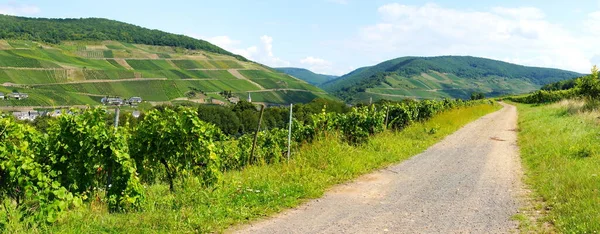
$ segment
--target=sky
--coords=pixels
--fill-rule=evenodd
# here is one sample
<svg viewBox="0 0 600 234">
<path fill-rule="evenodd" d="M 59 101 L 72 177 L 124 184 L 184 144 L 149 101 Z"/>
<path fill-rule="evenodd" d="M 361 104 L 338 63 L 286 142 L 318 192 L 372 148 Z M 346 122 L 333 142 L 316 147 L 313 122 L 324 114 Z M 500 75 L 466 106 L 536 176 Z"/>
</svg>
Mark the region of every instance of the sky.
<svg viewBox="0 0 600 234">
<path fill-rule="evenodd" d="M 272 67 L 302 67 L 322 74 L 342 75 L 361 67 L 374 65 L 389 59 L 405 56 L 467 55 L 495 59 L 524 65 L 557 68 L 587 73 L 594 64 L 600 63 L 600 0 L 581 0 L 567 1 L 545 0 L 496 0 L 480 1 L 440 0 L 425 1 L 409 0 L 237 0 L 201 0 L 193 1 L 173 0 L 167 1 L 149 0 L 141 1 L 105 0 L 101 1 L 73 0 L 56 1 L 52 0 L 0 0 L 0 13 L 20 16 L 54 18 L 76 18 L 97 17 L 113 19 L 145 27 L 193 37 L 206 40 L 232 52 Z"/>
</svg>

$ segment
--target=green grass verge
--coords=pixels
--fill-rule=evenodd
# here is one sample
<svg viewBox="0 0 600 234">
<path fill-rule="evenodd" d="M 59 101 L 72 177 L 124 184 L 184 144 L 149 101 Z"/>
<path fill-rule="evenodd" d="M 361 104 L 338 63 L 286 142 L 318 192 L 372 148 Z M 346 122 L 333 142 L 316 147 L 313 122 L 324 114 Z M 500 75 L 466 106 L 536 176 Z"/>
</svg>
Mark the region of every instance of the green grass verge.
<svg viewBox="0 0 600 234">
<path fill-rule="evenodd" d="M 541 204 L 534 205 L 546 214 L 538 221 L 552 223 L 558 232 L 571 233 L 593 233 L 600 230 L 600 162 L 600 126 L 596 123 L 586 120 L 580 116 L 569 114 L 567 110 L 556 105 L 534 107 L 530 105 L 517 104 L 519 112 L 519 143 L 526 176 L 526 181 L 533 191 L 536 198 L 541 198 Z"/>
<path fill-rule="evenodd" d="M 486 114 L 497 110 L 500 106 L 482 105 L 480 106 L 458 109 L 443 113 L 424 123 L 417 123 L 401 132 L 386 132 L 372 137 L 369 143 L 355 147 L 344 143 L 333 137 L 327 137 L 302 147 L 293 154 L 293 160 L 287 163 L 248 167 L 242 170 L 225 173 L 222 182 L 213 189 L 201 189 L 198 183 L 191 180 L 180 183 L 177 193 L 170 193 L 167 185 L 161 184 L 147 187 L 147 199 L 142 211 L 136 213 L 120 214 L 109 214 L 104 206 L 92 203 L 71 211 L 58 223 L 43 232 L 62 233 L 89 233 L 106 232 L 111 233 L 220 232 L 234 225 L 243 223 L 274 214 L 288 208 L 296 206 L 309 199 L 321 197 L 327 189 L 334 185 L 351 180 L 359 176 L 401 161 L 421 152 L 468 123 Z M 434 127 L 440 130 L 434 134 L 426 134 L 423 130 Z"/>
</svg>

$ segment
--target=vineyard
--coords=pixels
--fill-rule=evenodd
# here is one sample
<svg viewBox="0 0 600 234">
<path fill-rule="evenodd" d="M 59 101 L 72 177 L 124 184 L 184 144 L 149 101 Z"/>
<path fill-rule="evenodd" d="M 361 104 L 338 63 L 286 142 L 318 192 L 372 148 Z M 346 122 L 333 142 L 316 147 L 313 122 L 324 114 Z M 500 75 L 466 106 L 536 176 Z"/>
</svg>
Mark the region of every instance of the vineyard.
<svg viewBox="0 0 600 234">
<path fill-rule="evenodd" d="M 7 51 L 0 51 L 0 67 L 22 67 L 45 68 L 58 68 L 59 66 L 50 62 L 43 61 L 27 57 L 21 56 L 11 51 L 5 52 Z"/>
<path fill-rule="evenodd" d="M 588 103 L 594 103 L 600 100 L 600 80 L 599 76 L 600 72 L 595 65 L 591 70 L 591 74 L 571 80 L 574 86 L 565 87 L 565 89 L 559 90 L 539 90 L 530 94 L 517 96 L 509 96 L 507 99 L 514 102 L 530 104 L 539 104 L 552 103 L 567 99 L 579 98 L 583 99 Z M 558 82 L 553 84 L 548 84 L 549 87 L 560 84 L 562 82 Z"/>
<path fill-rule="evenodd" d="M 0 69 L 0 83 L 8 82 L 18 84 L 41 84 L 49 82 L 65 82 L 67 79 L 67 70 L 22 70 L 4 69 Z"/>
<path fill-rule="evenodd" d="M 0 80 L 5 87 L 14 87 L 23 93 L 50 93 L 47 91 L 58 91 L 57 95 L 51 95 L 46 98 L 36 98 L 26 102 L 0 101 L 0 105 L 22 106 L 26 104 L 36 106 L 49 104 L 58 105 L 81 105 L 90 104 L 89 98 L 70 98 L 78 95 L 103 96 L 107 95 L 120 96 L 138 96 L 146 100 L 156 102 L 171 102 L 177 99 L 196 98 L 185 95 L 190 90 L 207 92 L 215 94 L 226 91 L 230 92 L 239 98 L 247 97 L 249 91 L 272 92 L 258 95 L 261 102 L 284 104 L 288 100 L 301 100 L 306 103 L 317 97 L 327 96 L 333 98 L 321 89 L 273 70 L 269 70 L 259 64 L 244 60 L 239 60 L 233 56 L 221 55 L 206 51 L 194 50 L 165 46 L 155 46 L 112 41 L 70 41 L 59 44 L 49 44 L 41 42 L 20 40 L 0 40 Z M 279 92 L 271 89 L 293 89 L 300 92 Z M 127 81 L 113 82 L 120 79 L 140 79 L 135 83 Z M 224 100 L 228 104 L 227 98 L 217 95 L 216 99 Z M 153 78 L 153 80 L 144 81 L 139 78 Z M 246 73 L 248 77 L 238 74 L 238 70 L 241 74 Z M 155 80 L 172 80 L 158 82 Z M 297 93 L 302 96 L 294 97 Z M 263 84 L 262 87 L 255 84 Z"/>
<path fill-rule="evenodd" d="M 129 65 L 136 70 L 165 70 L 176 69 L 164 60 L 126 60 Z"/>
<path fill-rule="evenodd" d="M 150 110 L 139 122 L 112 128 L 104 110 L 93 108 L 62 116 L 49 122 L 47 134 L 9 118 L 0 118 L 0 185 L 2 189 L 0 195 L 5 208 L 0 213 L 0 230 L 4 230 L 14 223 L 24 223 L 30 227 L 52 223 L 59 219 L 69 210 L 91 202 L 103 202 L 112 213 L 135 213 L 142 209 L 146 196 L 145 187 L 157 183 L 168 183 L 170 192 L 177 195 L 179 188 L 176 182 L 185 178 L 193 178 L 199 189 L 211 190 L 220 189 L 217 185 L 224 172 L 245 168 L 251 165 L 275 164 L 286 161 L 284 156 L 287 150 L 287 130 L 275 128 L 259 132 L 256 136 L 256 150 L 252 150 L 254 134 L 248 134 L 238 137 L 225 135 L 216 125 L 201 121 L 195 109 L 180 107 Z M 295 149 L 324 135 L 335 135 L 352 145 L 366 144 L 370 137 L 387 129 L 399 132 L 413 123 L 425 121 L 440 113 L 453 109 L 488 103 L 488 101 L 468 102 L 457 100 L 444 100 L 401 103 L 358 107 L 347 113 L 324 112 L 310 116 L 305 122 L 294 119 L 292 126 L 292 147 Z M 429 129 L 430 134 L 437 129 Z"/>
</svg>

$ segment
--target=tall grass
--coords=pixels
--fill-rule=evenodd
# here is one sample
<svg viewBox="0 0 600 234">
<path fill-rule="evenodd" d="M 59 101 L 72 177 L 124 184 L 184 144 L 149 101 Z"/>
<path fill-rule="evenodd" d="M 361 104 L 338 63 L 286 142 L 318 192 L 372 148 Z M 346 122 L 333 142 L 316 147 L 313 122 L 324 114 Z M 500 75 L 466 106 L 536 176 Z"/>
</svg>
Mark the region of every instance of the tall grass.
<svg viewBox="0 0 600 234">
<path fill-rule="evenodd" d="M 558 104 L 533 107 L 525 104 L 518 104 L 519 114 L 519 143 L 526 176 L 526 181 L 533 190 L 533 196 L 541 199 L 540 203 L 536 205 L 539 212 L 544 214 L 538 223 L 551 223 L 559 232 L 572 233 L 594 233 L 600 230 L 600 143 L 600 127 L 595 119 L 585 117 L 585 112 L 579 111 L 585 108 L 586 104 L 579 101 L 564 101 Z M 544 231 L 539 224 L 533 227 L 535 232 Z"/>
<path fill-rule="evenodd" d="M 480 106 L 457 109 L 443 113 L 426 122 L 415 124 L 401 132 L 385 132 L 374 137 L 366 144 L 359 146 L 352 146 L 340 141 L 334 136 L 326 136 L 296 150 L 290 162 L 248 167 L 240 171 L 227 172 L 221 183 L 210 189 L 202 189 L 198 181 L 193 178 L 178 182 L 178 193 L 170 193 L 167 185 L 162 184 L 150 186 L 146 189 L 146 202 L 141 212 L 123 214 L 109 214 L 105 205 L 95 202 L 68 212 L 66 216 L 55 225 L 27 231 L 34 232 L 73 233 L 86 233 L 109 232 L 113 233 L 198 232 L 221 232 L 233 225 L 249 222 L 255 219 L 271 215 L 284 209 L 296 206 L 308 199 L 320 197 L 329 187 L 355 178 L 361 175 L 406 159 L 421 152 L 466 124 L 500 107 L 481 104 Z"/>
</svg>

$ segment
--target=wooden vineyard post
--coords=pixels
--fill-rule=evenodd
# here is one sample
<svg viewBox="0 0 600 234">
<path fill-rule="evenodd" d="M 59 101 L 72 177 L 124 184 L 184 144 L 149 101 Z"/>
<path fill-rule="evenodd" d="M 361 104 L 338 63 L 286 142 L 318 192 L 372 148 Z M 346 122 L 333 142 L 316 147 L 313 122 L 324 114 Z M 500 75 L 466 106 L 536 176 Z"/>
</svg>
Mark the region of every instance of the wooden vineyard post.
<svg viewBox="0 0 600 234">
<path fill-rule="evenodd" d="M 264 105 L 261 105 L 261 107 L 259 119 L 257 128 L 255 134 L 252 147 L 251 150 L 251 154 L 249 159 L 248 160 L 248 164 L 250 164 L 250 161 L 253 157 L 254 159 L 254 152 L 256 147 L 258 134 L 259 133 L 262 120 L 264 111 Z"/>
<path fill-rule="evenodd" d="M 120 109 L 118 106 L 115 111 L 115 118 L 114 123 L 115 131 L 116 131 L 119 125 L 119 121 Z"/>
<path fill-rule="evenodd" d="M 292 118 L 293 108 L 293 104 L 290 104 L 290 110 L 289 121 L 288 138 L 288 149 L 287 156 L 288 162 L 290 159 L 291 143 L 292 125 Z"/>
<path fill-rule="evenodd" d="M 388 127 L 389 111 L 389 106 L 386 106 L 386 112 L 385 123 L 384 127 L 385 125 L 385 129 L 386 131 Z"/>
</svg>

